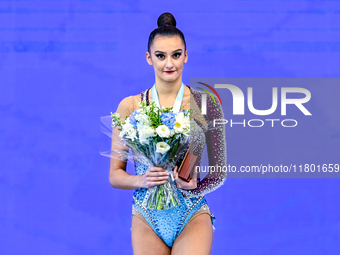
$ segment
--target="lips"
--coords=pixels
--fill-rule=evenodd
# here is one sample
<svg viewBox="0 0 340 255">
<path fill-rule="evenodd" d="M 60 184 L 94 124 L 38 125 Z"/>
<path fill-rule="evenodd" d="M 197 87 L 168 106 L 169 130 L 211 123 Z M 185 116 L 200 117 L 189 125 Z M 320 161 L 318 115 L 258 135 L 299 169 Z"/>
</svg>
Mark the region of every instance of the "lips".
<svg viewBox="0 0 340 255">
<path fill-rule="evenodd" d="M 165 71 L 165 72 L 170 74 L 174 72 L 175 71 Z"/>
</svg>

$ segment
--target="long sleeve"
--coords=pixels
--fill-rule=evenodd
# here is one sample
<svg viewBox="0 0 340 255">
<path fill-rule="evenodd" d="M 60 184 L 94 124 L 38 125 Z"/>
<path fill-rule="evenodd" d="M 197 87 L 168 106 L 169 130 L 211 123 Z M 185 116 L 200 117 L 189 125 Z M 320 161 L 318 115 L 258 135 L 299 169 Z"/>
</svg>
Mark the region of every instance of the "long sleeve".
<svg viewBox="0 0 340 255">
<path fill-rule="evenodd" d="M 206 166 L 206 170 L 210 172 L 205 177 L 205 178 L 198 183 L 196 188 L 192 190 L 181 190 L 183 194 L 191 196 L 202 196 L 215 190 L 224 184 L 227 176 L 226 159 L 227 159 L 226 150 L 225 124 L 216 124 L 214 127 L 214 120 L 220 119 L 224 119 L 224 115 L 222 107 L 217 97 L 213 94 L 215 101 L 207 94 L 207 108 L 206 115 L 202 115 L 197 109 L 201 109 L 201 100 L 203 92 L 193 90 L 193 98 L 192 103 L 195 99 L 196 105 L 194 106 L 196 113 L 195 122 L 199 124 L 204 133 L 205 140 L 207 147 L 209 163 L 209 166 Z M 193 138 L 197 141 L 197 136 Z"/>
</svg>

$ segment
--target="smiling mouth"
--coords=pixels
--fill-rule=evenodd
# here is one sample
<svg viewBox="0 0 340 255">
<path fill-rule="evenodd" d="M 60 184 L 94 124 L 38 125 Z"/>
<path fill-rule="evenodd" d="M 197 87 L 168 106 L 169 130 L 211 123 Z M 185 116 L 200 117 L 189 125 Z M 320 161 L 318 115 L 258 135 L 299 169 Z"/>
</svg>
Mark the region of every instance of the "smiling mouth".
<svg viewBox="0 0 340 255">
<path fill-rule="evenodd" d="M 175 71 L 164 71 L 167 73 L 173 73 Z"/>
</svg>

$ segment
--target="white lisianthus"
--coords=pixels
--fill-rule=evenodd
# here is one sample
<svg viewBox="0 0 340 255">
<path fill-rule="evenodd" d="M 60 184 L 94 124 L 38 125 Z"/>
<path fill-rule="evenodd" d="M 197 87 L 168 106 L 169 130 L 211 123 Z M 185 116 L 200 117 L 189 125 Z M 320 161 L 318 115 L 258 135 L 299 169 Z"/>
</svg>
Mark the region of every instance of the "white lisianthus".
<svg viewBox="0 0 340 255">
<path fill-rule="evenodd" d="M 122 130 L 119 135 L 121 137 L 123 137 L 131 139 L 133 142 L 136 139 L 137 135 L 137 131 L 131 123 L 130 125 L 129 118 L 127 118 L 125 124 L 122 125 Z"/>
<path fill-rule="evenodd" d="M 161 125 L 157 127 L 156 130 L 157 133 L 160 137 L 167 138 L 169 137 L 171 133 L 169 127 L 168 127 L 165 125 Z"/>
<path fill-rule="evenodd" d="M 139 131 L 139 139 L 141 144 L 146 144 L 148 143 L 148 139 L 149 137 L 153 137 L 157 135 L 156 134 L 155 129 L 149 126 L 145 126 L 137 131 Z"/>
<path fill-rule="evenodd" d="M 167 143 L 163 142 L 158 142 L 156 145 L 156 152 L 163 154 L 167 152 L 170 148 L 170 147 Z"/>
</svg>

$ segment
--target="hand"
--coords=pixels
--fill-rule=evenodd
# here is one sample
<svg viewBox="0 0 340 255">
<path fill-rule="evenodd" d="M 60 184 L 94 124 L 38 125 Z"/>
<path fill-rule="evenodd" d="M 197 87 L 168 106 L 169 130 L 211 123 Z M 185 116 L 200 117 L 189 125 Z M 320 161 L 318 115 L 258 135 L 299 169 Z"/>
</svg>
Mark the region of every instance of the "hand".
<svg viewBox="0 0 340 255">
<path fill-rule="evenodd" d="M 178 166 L 176 166 L 174 170 L 174 175 L 175 181 L 176 183 L 178 188 L 183 189 L 189 190 L 197 188 L 197 179 L 196 175 L 188 182 L 185 181 L 178 177 L 178 171 L 177 173 Z"/>
<path fill-rule="evenodd" d="M 164 168 L 158 167 L 150 167 L 150 169 L 149 167 L 144 175 L 141 175 L 140 185 L 138 185 L 139 187 L 144 188 L 150 188 L 154 186 L 163 184 L 166 182 L 170 175 L 168 171 L 167 173 Z"/>
</svg>

